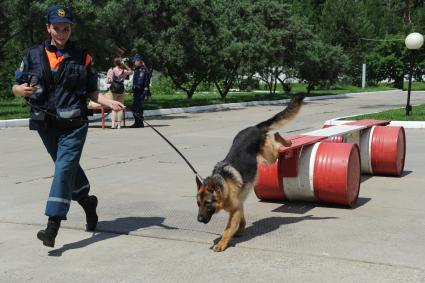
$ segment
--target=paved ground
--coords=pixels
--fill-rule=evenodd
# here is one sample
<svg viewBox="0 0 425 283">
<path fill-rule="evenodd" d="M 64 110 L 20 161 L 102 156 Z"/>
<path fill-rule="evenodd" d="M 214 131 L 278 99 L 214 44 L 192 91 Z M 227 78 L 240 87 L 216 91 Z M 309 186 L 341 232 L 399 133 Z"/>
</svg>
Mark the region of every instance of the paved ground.
<svg viewBox="0 0 425 283">
<path fill-rule="evenodd" d="M 53 166 L 37 135 L 24 128 L 0 128 L 0 282 L 208 282 L 217 280 L 228 282 L 425 282 L 425 184 L 423 158 L 423 145 L 425 130 L 407 130 L 407 157 L 404 176 L 400 178 L 379 177 L 363 178 L 358 205 L 353 209 L 309 203 L 261 203 L 252 193 L 246 203 L 247 229 L 245 236 L 235 240 L 233 246 L 222 253 L 214 253 L 210 248 L 219 237 L 225 225 L 226 217 L 224 213 L 215 216 L 207 226 L 196 221 L 195 183 L 193 174 L 177 154 L 150 129 L 103 130 L 94 125 L 90 130 L 81 163 L 91 181 L 93 191 L 99 198 L 100 230 L 94 234 L 83 232 L 84 218 L 82 209 L 75 202 L 58 236 L 55 249 L 45 248 L 35 237 L 37 231 L 45 226 L 44 207 L 51 180 Z M 243 128 L 268 118 L 283 106 L 260 106 L 228 111 L 175 115 L 148 120 L 176 144 L 204 177 L 209 174 L 215 163 L 224 157 L 235 134 Z M 399 92 L 308 102 L 295 120 L 280 132 L 287 136 L 320 128 L 324 121 L 331 118 L 403 106 L 406 97 L 400 92 Z M 425 92 L 413 94 L 412 104 L 425 102 Z"/>
</svg>

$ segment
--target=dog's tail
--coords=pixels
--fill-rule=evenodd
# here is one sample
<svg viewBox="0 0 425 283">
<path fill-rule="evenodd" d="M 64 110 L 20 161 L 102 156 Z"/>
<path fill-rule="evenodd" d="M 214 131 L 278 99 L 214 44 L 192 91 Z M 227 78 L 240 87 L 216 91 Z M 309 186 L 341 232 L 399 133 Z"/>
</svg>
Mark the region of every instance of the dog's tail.
<svg viewBox="0 0 425 283">
<path fill-rule="evenodd" d="M 258 128 L 262 129 L 267 132 L 274 129 L 278 129 L 291 120 L 296 116 L 300 109 L 302 105 L 302 103 L 305 97 L 305 93 L 300 93 L 293 97 L 287 106 L 284 110 L 278 113 L 271 118 L 256 125 Z"/>
</svg>

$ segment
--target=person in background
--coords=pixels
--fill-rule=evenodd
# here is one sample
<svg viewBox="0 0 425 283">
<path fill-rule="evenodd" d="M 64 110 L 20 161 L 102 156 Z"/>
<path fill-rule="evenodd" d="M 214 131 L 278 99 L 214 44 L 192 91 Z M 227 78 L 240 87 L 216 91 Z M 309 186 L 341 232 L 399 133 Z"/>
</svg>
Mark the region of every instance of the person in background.
<svg viewBox="0 0 425 283">
<path fill-rule="evenodd" d="M 51 37 L 40 45 L 29 48 L 24 51 L 24 58 L 20 68 L 16 73 L 16 83 L 11 89 L 16 96 L 25 97 L 31 107 L 31 114 L 29 122 L 30 130 L 36 130 L 54 162 L 54 174 L 44 215 L 48 216 L 47 228 L 37 232 L 37 237 L 45 246 L 53 247 L 62 220 L 66 220 L 70 205 L 72 200 L 77 201 L 85 211 L 86 219 L 86 231 L 94 231 L 99 219 L 96 211 L 98 200 L 96 196 L 90 194 L 90 184 L 84 172 L 79 163 L 88 130 L 87 115 L 87 98 L 117 111 L 126 108 L 122 103 L 105 97 L 98 92 L 97 85 L 98 81 L 97 76 L 91 67 L 92 57 L 84 50 L 71 43 L 70 39 L 74 24 L 74 20 L 71 10 L 62 6 L 53 6 L 48 8 L 46 28 Z"/>
<path fill-rule="evenodd" d="M 135 122 L 130 128 L 143 128 L 144 126 L 143 122 L 144 118 L 143 114 L 144 110 L 144 102 L 145 98 L 149 91 L 148 84 L 150 75 L 148 69 L 142 60 L 141 56 L 137 53 L 133 58 L 134 65 L 133 84 L 133 100 L 132 109 Z"/>
<path fill-rule="evenodd" d="M 107 81 L 109 85 L 109 90 L 110 92 L 106 94 L 107 97 L 113 99 L 122 103 L 124 103 L 124 91 L 125 93 L 124 83 L 125 79 L 129 77 L 132 73 L 132 70 L 123 62 L 122 58 L 114 58 L 114 67 L 109 69 L 107 73 Z M 123 119 L 123 110 L 118 111 L 112 110 L 111 125 L 112 130 L 116 128 L 121 128 L 121 124 Z"/>
</svg>

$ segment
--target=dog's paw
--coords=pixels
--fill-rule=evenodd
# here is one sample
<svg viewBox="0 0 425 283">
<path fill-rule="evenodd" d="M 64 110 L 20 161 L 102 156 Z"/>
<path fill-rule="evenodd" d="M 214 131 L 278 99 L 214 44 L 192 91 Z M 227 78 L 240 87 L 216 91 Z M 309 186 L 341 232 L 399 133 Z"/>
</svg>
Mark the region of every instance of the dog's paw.
<svg viewBox="0 0 425 283">
<path fill-rule="evenodd" d="M 228 244 L 226 243 L 224 243 L 220 241 L 220 242 L 213 246 L 213 250 L 216 252 L 220 252 L 225 250 L 227 248 Z"/>
<path fill-rule="evenodd" d="M 292 141 L 288 140 L 287 140 L 281 136 L 277 131 L 274 135 L 275 141 L 276 141 L 280 143 L 284 146 L 286 147 L 290 147 L 292 145 Z"/>
</svg>

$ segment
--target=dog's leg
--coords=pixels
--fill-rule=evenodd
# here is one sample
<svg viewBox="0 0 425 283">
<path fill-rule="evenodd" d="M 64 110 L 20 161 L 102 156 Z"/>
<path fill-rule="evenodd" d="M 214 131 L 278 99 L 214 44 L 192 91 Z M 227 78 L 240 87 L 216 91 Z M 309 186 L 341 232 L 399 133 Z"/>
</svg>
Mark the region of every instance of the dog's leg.
<svg viewBox="0 0 425 283">
<path fill-rule="evenodd" d="M 220 252 L 225 250 L 228 246 L 231 239 L 234 235 L 238 229 L 239 224 L 241 223 L 241 219 L 243 215 L 243 211 L 240 209 L 237 210 L 232 212 L 230 212 L 228 223 L 226 228 L 223 234 L 221 239 L 217 244 L 213 246 L 213 250 L 216 252 Z"/>
<path fill-rule="evenodd" d="M 292 144 L 292 142 L 283 138 L 277 131 L 274 135 L 275 141 L 279 142 L 280 143 L 284 146 L 286 147 L 290 147 Z"/>
<path fill-rule="evenodd" d="M 245 230 L 246 222 L 244 215 L 244 212 L 242 207 L 242 214 L 239 225 L 238 229 L 234 236 L 237 237 L 241 237 L 243 234 Z"/>
</svg>

